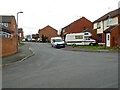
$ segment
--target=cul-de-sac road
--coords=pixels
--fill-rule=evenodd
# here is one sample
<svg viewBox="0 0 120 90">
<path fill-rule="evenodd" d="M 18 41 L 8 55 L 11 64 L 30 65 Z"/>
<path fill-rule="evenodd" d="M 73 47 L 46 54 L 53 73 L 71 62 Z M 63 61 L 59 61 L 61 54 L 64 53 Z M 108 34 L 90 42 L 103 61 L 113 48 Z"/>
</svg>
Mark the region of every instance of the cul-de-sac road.
<svg viewBox="0 0 120 90">
<path fill-rule="evenodd" d="M 34 50 L 35 54 L 35 55 L 22 62 L 12 65 L 8 66 L 3 68 L 3 88 L 118 88 L 118 54 L 116 53 L 105 53 L 87 52 L 83 52 L 67 51 L 60 49 L 58 49 L 52 48 L 50 44 L 34 43 L 26 43 L 26 45 L 30 45 L 30 47 Z"/>
</svg>

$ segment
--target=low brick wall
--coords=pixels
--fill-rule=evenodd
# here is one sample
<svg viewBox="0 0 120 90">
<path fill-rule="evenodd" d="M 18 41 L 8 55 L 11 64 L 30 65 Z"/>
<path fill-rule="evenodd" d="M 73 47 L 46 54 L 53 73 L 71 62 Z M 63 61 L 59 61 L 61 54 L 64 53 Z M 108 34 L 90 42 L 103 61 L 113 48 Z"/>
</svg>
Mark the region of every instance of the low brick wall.
<svg viewBox="0 0 120 90">
<path fill-rule="evenodd" d="M 0 57 L 7 56 L 13 54 L 17 52 L 17 38 L 13 37 L 15 38 L 10 39 L 12 38 L 0 38 Z M 1 44 L 1 42 L 2 42 L 2 43 Z"/>
</svg>

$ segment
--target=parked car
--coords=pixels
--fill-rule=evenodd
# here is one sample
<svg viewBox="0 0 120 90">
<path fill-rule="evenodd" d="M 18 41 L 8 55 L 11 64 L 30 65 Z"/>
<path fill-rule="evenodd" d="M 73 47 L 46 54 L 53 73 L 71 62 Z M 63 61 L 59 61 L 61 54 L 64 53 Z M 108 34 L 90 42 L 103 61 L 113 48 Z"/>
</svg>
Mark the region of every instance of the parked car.
<svg viewBox="0 0 120 90">
<path fill-rule="evenodd" d="M 58 48 L 63 47 L 65 47 L 65 43 L 62 39 L 61 37 L 55 37 L 51 38 L 51 43 L 52 47 Z"/>
<path fill-rule="evenodd" d="M 22 42 L 25 42 L 26 40 L 27 39 L 22 39 Z"/>
<path fill-rule="evenodd" d="M 38 42 L 43 40 L 40 38 L 39 37 L 37 41 L 38 41 Z"/>
<path fill-rule="evenodd" d="M 32 38 L 32 42 L 36 42 L 36 39 Z"/>
</svg>

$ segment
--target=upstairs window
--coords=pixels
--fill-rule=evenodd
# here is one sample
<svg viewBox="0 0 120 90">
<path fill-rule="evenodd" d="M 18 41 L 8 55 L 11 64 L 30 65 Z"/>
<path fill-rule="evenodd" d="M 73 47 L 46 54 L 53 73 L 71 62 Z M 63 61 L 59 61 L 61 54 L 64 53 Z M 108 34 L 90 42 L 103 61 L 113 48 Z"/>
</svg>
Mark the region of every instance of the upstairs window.
<svg viewBox="0 0 120 90">
<path fill-rule="evenodd" d="M 84 27 L 84 30 L 86 30 L 86 27 Z"/>
<path fill-rule="evenodd" d="M 112 24 L 112 19 L 110 18 L 108 18 L 107 22 L 107 26 L 113 25 Z"/>
<path fill-rule="evenodd" d="M 97 28 L 100 28 L 101 27 L 101 23 L 99 21 L 97 24 Z"/>
</svg>

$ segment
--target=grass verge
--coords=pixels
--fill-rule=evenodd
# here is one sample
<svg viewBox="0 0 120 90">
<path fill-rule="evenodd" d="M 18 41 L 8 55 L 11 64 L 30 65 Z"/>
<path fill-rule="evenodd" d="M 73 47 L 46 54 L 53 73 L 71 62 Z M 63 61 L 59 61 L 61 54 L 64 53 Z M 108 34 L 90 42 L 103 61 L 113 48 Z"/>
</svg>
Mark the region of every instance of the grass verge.
<svg viewBox="0 0 120 90">
<path fill-rule="evenodd" d="M 66 46 L 69 47 L 73 47 L 71 48 L 77 47 L 83 49 L 89 49 L 102 50 L 118 50 L 118 48 L 116 47 L 110 47 L 98 46 L 78 46 L 74 45 L 76 46 Z"/>
<path fill-rule="evenodd" d="M 19 47 L 21 47 L 25 45 L 24 43 L 19 43 Z"/>
</svg>

